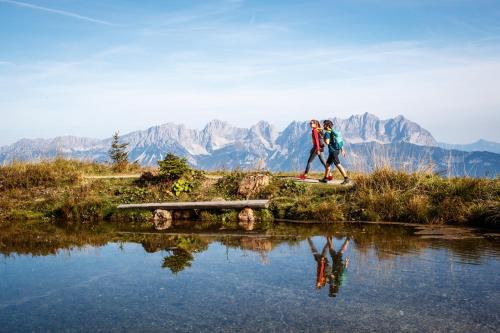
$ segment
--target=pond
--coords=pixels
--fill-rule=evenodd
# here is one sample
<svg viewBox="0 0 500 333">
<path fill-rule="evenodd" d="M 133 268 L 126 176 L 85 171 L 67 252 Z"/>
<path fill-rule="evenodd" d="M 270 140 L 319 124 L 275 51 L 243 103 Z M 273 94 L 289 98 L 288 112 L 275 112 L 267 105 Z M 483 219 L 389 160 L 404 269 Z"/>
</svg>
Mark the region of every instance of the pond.
<svg viewBox="0 0 500 333">
<path fill-rule="evenodd" d="M 375 224 L 347 223 L 322 226 L 277 224 L 264 230 L 245 231 L 234 228 L 205 229 L 191 226 L 178 227 L 167 233 L 144 232 L 106 225 L 86 228 L 62 228 L 41 223 L 24 227 L 3 223 L 0 227 L 0 332 L 108 332 L 203 331 L 284 332 L 299 331 L 322 332 L 342 331 L 371 332 L 498 332 L 500 328 L 500 239 L 498 234 L 468 229 Z"/>
</svg>

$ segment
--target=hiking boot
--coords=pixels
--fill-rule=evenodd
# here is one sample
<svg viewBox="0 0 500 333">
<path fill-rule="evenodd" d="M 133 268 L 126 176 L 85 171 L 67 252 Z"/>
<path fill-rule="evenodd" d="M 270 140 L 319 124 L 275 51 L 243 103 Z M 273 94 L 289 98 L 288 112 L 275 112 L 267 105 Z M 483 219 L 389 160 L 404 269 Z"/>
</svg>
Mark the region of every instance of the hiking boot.
<svg viewBox="0 0 500 333">
<path fill-rule="evenodd" d="M 305 174 L 301 174 L 301 176 L 300 174 L 298 178 L 302 180 L 305 180 L 307 178 Z"/>
<path fill-rule="evenodd" d="M 342 181 L 341 185 L 346 185 L 350 184 L 350 179 L 349 178 L 345 178 L 343 182 Z"/>
<path fill-rule="evenodd" d="M 329 176 L 326 178 L 330 181 L 333 180 L 333 176 L 329 175 L 331 176 Z"/>
<path fill-rule="evenodd" d="M 322 178 L 324 179 L 319 180 L 319 182 L 324 183 L 328 183 L 328 179 L 326 178 Z"/>
</svg>

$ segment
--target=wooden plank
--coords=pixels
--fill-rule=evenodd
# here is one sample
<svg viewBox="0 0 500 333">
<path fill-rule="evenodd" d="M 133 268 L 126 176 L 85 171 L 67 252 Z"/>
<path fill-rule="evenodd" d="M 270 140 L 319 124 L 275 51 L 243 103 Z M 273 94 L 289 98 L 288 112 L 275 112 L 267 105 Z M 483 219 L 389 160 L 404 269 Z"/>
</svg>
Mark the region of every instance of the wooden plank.
<svg viewBox="0 0 500 333">
<path fill-rule="evenodd" d="M 240 201 L 212 201 L 190 202 L 173 202 L 151 203 L 129 204 L 122 204 L 117 207 L 120 209 L 140 208 L 149 209 L 165 209 L 169 210 L 198 209 L 241 209 L 246 207 L 251 208 L 259 209 L 268 208 L 269 204 L 269 200 L 242 200 Z"/>
</svg>

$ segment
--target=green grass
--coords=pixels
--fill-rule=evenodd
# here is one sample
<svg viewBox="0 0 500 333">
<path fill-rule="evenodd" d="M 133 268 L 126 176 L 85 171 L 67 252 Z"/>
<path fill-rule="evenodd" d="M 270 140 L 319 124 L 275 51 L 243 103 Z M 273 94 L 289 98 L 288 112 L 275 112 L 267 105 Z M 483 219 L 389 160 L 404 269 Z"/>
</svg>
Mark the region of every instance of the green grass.
<svg viewBox="0 0 500 333">
<path fill-rule="evenodd" d="M 270 209 L 257 214 L 259 221 L 269 221 L 275 218 L 299 220 L 332 221 L 392 221 L 418 223 L 441 223 L 497 227 L 500 215 L 500 179 L 456 178 L 449 179 L 428 173 L 409 173 L 385 169 L 380 169 L 370 174 L 353 174 L 354 187 L 347 187 L 300 183 L 281 177 L 272 176 L 270 184 L 254 194 L 251 199 L 263 198 L 272 200 Z M 84 175 L 113 175 L 113 168 L 108 165 L 70 160 L 58 159 L 37 163 L 16 163 L 0 167 L 0 220 L 33 220 L 62 221 L 66 223 L 89 222 L 102 220 L 146 223 L 151 216 L 151 211 L 117 211 L 116 206 L 121 203 L 153 202 L 183 200 L 242 199 L 238 194 L 238 183 L 247 173 L 240 171 L 214 173 L 221 178 L 205 177 L 200 173 L 195 177 L 185 178 L 191 191 L 178 193 L 173 192 L 174 181 L 155 179 L 146 181 L 126 178 L 118 179 L 87 179 Z M 199 212 L 198 218 L 229 225 L 237 216 L 237 212 L 231 211 Z"/>
</svg>

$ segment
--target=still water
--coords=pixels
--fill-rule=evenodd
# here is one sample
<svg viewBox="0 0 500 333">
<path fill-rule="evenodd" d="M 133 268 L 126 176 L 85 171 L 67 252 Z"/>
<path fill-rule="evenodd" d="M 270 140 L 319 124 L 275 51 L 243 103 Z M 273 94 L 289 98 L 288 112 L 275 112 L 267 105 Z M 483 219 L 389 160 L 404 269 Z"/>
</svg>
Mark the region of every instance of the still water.
<svg viewBox="0 0 500 333">
<path fill-rule="evenodd" d="M 0 332 L 125 332 L 219 331 L 278 332 L 302 331 L 319 332 L 396 332 L 498 332 L 500 327 L 500 239 L 497 234 L 454 228 L 424 228 L 395 225 L 347 224 L 320 227 L 311 225 L 303 226 L 278 225 L 266 230 L 245 231 L 236 229 L 210 230 L 179 228 L 166 234 L 119 230 L 109 226 L 75 230 L 50 226 L 37 226 L 24 229 L 4 224 L 0 226 Z"/>
</svg>

